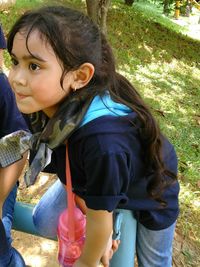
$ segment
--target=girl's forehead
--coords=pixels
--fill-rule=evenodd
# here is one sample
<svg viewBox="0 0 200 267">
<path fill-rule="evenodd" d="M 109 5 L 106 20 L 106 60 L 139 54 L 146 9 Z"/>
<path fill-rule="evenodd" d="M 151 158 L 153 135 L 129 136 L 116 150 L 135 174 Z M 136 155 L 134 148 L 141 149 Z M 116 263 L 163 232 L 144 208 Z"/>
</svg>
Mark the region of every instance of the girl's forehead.
<svg viewBox="0 0 200 267">
<path fill-rule="evenodd" d="M 42 39 L 42 34 L 38 31 L 33 31 L 29 33 L 25 32 L 17 32 L 14 38 L 12 50 L 12 54 L 21 57 L 25 54 L 35 55 L 39 55 L 39 57 L 40 58 L 44 58 L 55 57 L 55 54 L 51 46 L 47 41 L 43 35 Z M 38 57 L 38 56 L 34 56 L 37 57 Z"/>
<path fill-rule="evenodd" d="M 34 46 L 45 46 L 47 48 L 51 48 L 51 46 L 47 40 L 46 36 L 39 31 L 37 30 L 28 31 L 23 30 L 18 32 L 17 32 L 14 38 L 13 43 L 20 42 L 24 42 L 27 47 Z"/>
<path fill-rule="evenodd" d="M 37 41 L 39 39 L 42 41 L 46 40 L 46 38 L 44 34 L 42 33 L 37 29 L 28 30 L 26 29 L 22 29 L 18 31 L 15 36 L 16 38 L 16 35 L 20 36 L 21 39 L 25 39 L 27 42 L 28 40 L 33 38 L 34 40 L 36 37 Z"/>
</svg>

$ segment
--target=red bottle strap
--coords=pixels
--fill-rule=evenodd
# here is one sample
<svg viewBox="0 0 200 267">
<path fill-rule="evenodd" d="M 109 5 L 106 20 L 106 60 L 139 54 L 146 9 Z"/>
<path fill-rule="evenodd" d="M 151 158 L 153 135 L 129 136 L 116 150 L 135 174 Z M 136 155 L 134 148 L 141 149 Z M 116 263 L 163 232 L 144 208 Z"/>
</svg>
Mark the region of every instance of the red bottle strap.
<svg viewBox="0 0 200 267">
<path fill-rule="evenodd" d="M 75 205 L 74 194 L 72 191 L 72 184 L 70 167 L 69 158 L 68 148 L 68 144 L 66 144 L 66 182 L 67 200 L 67 206 L 69 215 L 68 218 L 69 240 L 74 241 L 75 239 L 75 211 Z"/>
</svg>

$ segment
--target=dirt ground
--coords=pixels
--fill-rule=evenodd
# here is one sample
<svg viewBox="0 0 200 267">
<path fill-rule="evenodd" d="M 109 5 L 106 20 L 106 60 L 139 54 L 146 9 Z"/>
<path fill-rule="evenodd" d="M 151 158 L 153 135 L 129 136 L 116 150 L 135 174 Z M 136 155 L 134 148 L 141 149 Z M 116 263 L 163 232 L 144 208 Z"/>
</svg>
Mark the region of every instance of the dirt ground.
<svg viewBox="0 0 200 267">
<path fill-rule="evenodd" d="M 59 266 L 57 259 L 57 254 L 58 248 L 57 241 L 55 241 L 32 235 L 12 230 L 13 240 L 13 246 L 22 254 L 27 266 L 34 267 L 55 267 Z M 32 187 L 26 188 L 22 177 L 20 180 L 20 184 L 18 192 L 18 201 L 27 201 L 36 204 L 39 200 L 39 199 L 50 186 L 55 182 L 56 178 L 54 175 L 50 175 L 48 174 L 42 173 L 39 177 L 37 181 Z"/>
<path fill-rule="evenodd" d="M 23 232 L 18 232 L 13 230 L 13 237 L 14 239 L 13 246 L 19 250 L 21 254 L 22 254 L 27 266 L 34 267 L 55 267 L 59 266 L 57 259 L 57 242 L 28 234 L 22 233 Z"/>
<path fill-rule="evenodd" d="M 23 256 L 26 263 L 27 267 L 55 267 L 59 266 L 57 259 L 57 248 L 58 250 L 57 242 L 51 240 L 38 237 L 32 235 L 19 232 L 13 230 L 13 237 L 14 239 L 13 246 L 19 250 Z M 183 251 L 184 247 L 187 249 L 188 243 L 185 243 L 182 236 L 176 232 L 174 246 L 173 267 L 187 267 L 191 266 L 196 267 L 199 265 L 195 265 L 185 262 Z M 137 267 L 137 262 L 134 266 Z M 126 266 L 121 266 L 124 267 Z"/>
<path fill-rule="evenodd" d="M 57 259 L 57 254 L 58 248 L 57 241 L 54 241 L 47 239 L 16 231 L 12 230 L 13 232 L 13 246 L 19 250 L 23 256 L 27 266 L 32 267 L 55 267 L 59 266 Z M 39 199 L 49 187 L 55 182 L 56 178 L 54 175 L 49 175 L 43 172 L 39 177 L 35 185 L 34 185 L 26 189 L 24 182 L 22 178 L 20 180 L 20 184 L 18 192 L 18 201 L 24 201 L 28 199 L 30 203 L 38 203 Z M 193 251 L 195 255 L 195 247 L 183 237 L 177 228 L 175 236 L 174 248 L 173 267 L 188 267 L 192 266 L 195 267 L 199 266 L 195 259 L 194 263 L 192 260 L 188 261 L 187 253 Z"/>
</svg>

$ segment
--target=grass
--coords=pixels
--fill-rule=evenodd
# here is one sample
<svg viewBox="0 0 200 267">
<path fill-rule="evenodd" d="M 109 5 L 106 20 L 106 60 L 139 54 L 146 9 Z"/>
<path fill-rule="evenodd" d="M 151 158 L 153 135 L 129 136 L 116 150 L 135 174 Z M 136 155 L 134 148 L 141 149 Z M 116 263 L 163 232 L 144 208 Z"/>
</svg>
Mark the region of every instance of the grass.
<svg viewBox="0 0 200 267">
<path fill-rule="evenodd" d="M 157 22 L 163 26 L 168 29 L 176 32 L 180 35 L 182 35 L 193 39 L 200 40 L 200 34 L 198 35 L 197 35 L 195 30 L 198 26 L 197 24 L 199 19 L 199 15 L 195 17 L 196 14 L 200 15 L 200 11 L 193 7 L 193 9 L 191 13 L 189 18 L 185 16 L 180 14 L 181 22 L 180 20 L 176 20 L 174 16 L 175 12 L 175 2 L 170 8 L 171 10 L 168 16 L 163 15 L 163 7 L 160 3 L 159 5 L 156 1 L 147 0 L 143 0 L 143 2 L 136 2 L 135 6 L 133 7 L 138 10 L 142 11 L 143 14 L 146 14 L 146 18 L 151 19 L 151 21 Z M 192 20 L 194 23 L 191 27 L 190 23 Z M 150 3 L 155 2 L 154 4 Z M 182 25 L 181 27 L 179 26 Z"/>
<path fill-rule="evenodd" d="M 180 201 L 181 213 L 178 222 L 178 228 L 187 239 L 193 244 L 192 248 L 196 247 L 200 247 L 200 229 L 199 225 L 200 217 L 200 184 L 199 180 L 200 172 L 200 88 L 200 41 L 190 38 L 187 34 L 188 29 L 175 24 L 171 19 L 163 16 L 160 11 L 145 1 L 137 2 L 131 7 L 125 6 L 121 0 L 112 0 L 112 7 L 109 12 L 108 19 L 108 37 L 113 47 L 118 64 L 119 71 L 125 75 L 138 89 L 152 109 L 161 126 L 161 128 L 175 146 L 179 160 L 179 177 L 181 185 Z M 78 0 L 70 1 L 44 1 L 34 0 L 30 1 L 18 0 L 16 6 L 9 10 L 0 14 L 0 19 L 6 32 L 7 32 L 15 20 L 25 9 L 45 3 L 64 3 L 72 7 L 85 10 L 85 1 Z M 183 253 L 186 262 L 190 262 L 189 266 L 200 266 L 198 257 L 199 249 L 197 249 L 195 255 L 191 248 Z M 6 65 L 9 66 L 9 59 L 6 55 Z M 190 259 L 192 254 L 192 262 Z"/>
</svg>

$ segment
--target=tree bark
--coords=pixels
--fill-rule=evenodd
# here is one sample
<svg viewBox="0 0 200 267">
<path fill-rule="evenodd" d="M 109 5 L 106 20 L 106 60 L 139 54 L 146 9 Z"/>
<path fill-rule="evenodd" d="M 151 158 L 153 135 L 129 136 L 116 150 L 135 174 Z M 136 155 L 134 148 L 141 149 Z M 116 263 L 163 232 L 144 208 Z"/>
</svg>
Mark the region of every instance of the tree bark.
<svg viewBox="0 0 200 267">
<path fill-rule="evenodd" d="M 101 31 L 105 34 L 107 33 L 107 15 L 111 0 L 86 0 L 87 10 L 88 16 L 100 27 Z"/>
<path fill-rule="evenodd" d="M 134 0 L 125 0 L 125 4 L 127 5 L 131 5 L 130 6 L 134 3 Z"/>
<path fill-rule="evenodd" d="M 87 9 L 87 13 L 88 15 L 93 21 L 94 22 L 97 24 L 99 24 L 98 17 L 98 16 L 99 0 L 86 0 Z"/>
<path fill-rule="evenodd" d="M 169 15 L 169 11 L 170 11 L 169 7 L 170 3 L 170 0 L 164 0 L 163 5 L 164 3 L 163 12 L 165 15 Z"/>
<path fill-rule="evenodd" d="M 112 0 L 101 0 L 100 3 L 100 27 L 103 33 L 106 34 L 107 34 L 107 17 L 108 11 L 111 1 Z"/>
</svg>

